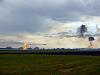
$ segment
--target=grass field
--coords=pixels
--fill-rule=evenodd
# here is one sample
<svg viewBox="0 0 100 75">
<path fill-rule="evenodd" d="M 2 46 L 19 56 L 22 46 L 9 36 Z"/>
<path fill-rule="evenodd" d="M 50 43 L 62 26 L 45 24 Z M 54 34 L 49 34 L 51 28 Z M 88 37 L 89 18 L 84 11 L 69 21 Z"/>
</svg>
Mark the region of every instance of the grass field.
<svg viewBox="0 0 100 75">
<path fill-rule="evenodd" d="M 100 56 L 76 56 L 60 55 L 41 55 L 37 54 L 39 55 L 33 54 L 0 54 L 0 75 L 100 75 Z"/>
</svg>

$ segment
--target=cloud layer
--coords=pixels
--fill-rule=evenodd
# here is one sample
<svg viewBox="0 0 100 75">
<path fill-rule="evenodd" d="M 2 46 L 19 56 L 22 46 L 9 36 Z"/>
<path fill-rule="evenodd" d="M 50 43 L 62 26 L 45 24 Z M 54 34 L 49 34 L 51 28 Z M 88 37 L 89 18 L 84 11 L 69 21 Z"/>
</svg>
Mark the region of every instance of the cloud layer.
<svg viewBox="0 0 100 75">
<path fill-rule="evenodd" d="M 60 1 L 56 0 L 1 0 L 0 5 L 0 33 L 3 34 L 16 34 L 25 32 L 29 33 L 44 32 L 49 30 L 48 26 L 54 26 L 55 24 L 64 22 L 64 23 L 76 21 L 81 21 L 81 18 L 84 16 L 100 16 L 100 8 L 99 10 L 100 5 L 100 1 L 98 0 L 58 0 Z"/>
<path fill-rule="evenodd" d="M 26 39 L 34 43 L 45 43 L 49 45 L 46 47 L 67 47 L 65 46 L 71 47 L 69 46 L 77 47 L 87 47 L 88 42 L 87 38 L 83 40 L 87 41 L 86 42 L 82 43 L 86 45 L 79 46 L 81 44 L 76 42 L 81 40 L 82 39 L 74 38 L 64 38 L 60 39 L 59 36 L 56 38 L 48 37 L 44 37 L 44 34 L 51 35 L 56 33 L 60 33 L 75 32 L 76 28 L 82 24 L 83 23 L 88 24 L 88 25 L 90 28 L 89 32 L 94 31 L 95 33 L 95 26 L 96 24 L 100 25 L 100 7 L 100 0 L 0 0 L 0 42 L 1 40 L 10 41 L 23 41 Z M 70 45 L 67 44 L 66 42 L 70 42 Z M 75 31 L 71 31 L 71 29 L 73 30 Z M 30 35 L 32 36 L 30 39 Z M 64 42 L 62 42 L 63 40 Z"/>
</svg>

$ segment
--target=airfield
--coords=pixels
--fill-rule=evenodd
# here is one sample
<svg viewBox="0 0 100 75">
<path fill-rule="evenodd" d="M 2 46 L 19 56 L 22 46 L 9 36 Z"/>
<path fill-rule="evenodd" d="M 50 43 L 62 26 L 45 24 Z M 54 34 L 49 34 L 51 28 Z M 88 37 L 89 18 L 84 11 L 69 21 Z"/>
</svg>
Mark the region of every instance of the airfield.
<svg viewBox="0 0 100 75">
<path fill-rule="evenodd" d="M 31 49 L 24 50 L 12 49 L 14 48 L 10 49 L 2 48 L 0 50 L 0 75 L 100 75 L 100 50 L 99 48 L 95 49 L 82 48 L 72 49 L 57 49 L 35 50 L 33 49 L 29 50 Z"/>
<path fill-rule="evenodd" d="M 96 48 L 94 47 L 99 47 L 99 40 L 94 41 L 93 48 L 88 48 L 89 44 L 88 39 L 85 38 L 78 38 L 79 42 L 78 41 L 79 45 L 78 46 L 82 45 L 88 47 L 86 48 L 60 48 L 44 49 L 32 49 L 28 48 L 24 50 L 23 49 L 15 48 L 0 48 L 0 75 L 100 75 L 100 48 Z M 80 41 L 84 40 L 85 39 L 85 41 L 83 42 Z M 24 45 L 27 46 L 27 44 Z M 75 42 L 76 44 L 76 39 Z M 73 36 L 72 38 L 74 38 Z M 68 39 L 70 39 L 69 37 Z M 74 43 L 74 40 L 73 41 Z"/>
<path fill-rule="evenodd" d="M 81 55 L 56 55 L 40 54 L 0 54 L 0 75 L 100 75 L 100 57 L 98 56 Z"/>
<path fill-rule="evenodd" d="M 74 39 L 74 38 L 76 37 L 73 37 L 69 38 L 64 38 L 59 40 L 61 40 L 61 43 L 63 39 L 67 39 L 65 40 L 65 43 L 68 42 L 68 43 L 71 47 L 74 42 L 75 43 L 76 43 L 81 47 L 80 45 L 87 48 L 56 48 L 44 49 L 46 48 L 39 49 L 33 48 L 35 49 L 28 48 L 24 50 L 19 48 L 0 48 L 0 75 L 100 75 L 100 48 L 97 48 L 100 46 L 99 43 L 99 38 L 96 38 L 95 42 L 94 40 L 93 43 L 93 48 L 88 48 L 90 44 L 88 40 L 88 38 L 78 38 Z M 73 39 L 71 42 L 69 42 L 67 40 L 71 40 L 69 39 Z M 26 44 L 23 46 L 27 47 L 27 44 Z M 72 43 L 72 44 L 69 44 L 70 43 Z"/>
</svg>

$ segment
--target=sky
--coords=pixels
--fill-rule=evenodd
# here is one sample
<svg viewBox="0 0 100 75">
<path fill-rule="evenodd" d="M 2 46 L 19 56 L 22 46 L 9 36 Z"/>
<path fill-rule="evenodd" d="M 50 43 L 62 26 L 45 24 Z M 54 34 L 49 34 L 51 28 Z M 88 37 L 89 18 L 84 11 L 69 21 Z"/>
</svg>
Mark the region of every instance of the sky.
<svg viewBox="0 0 100 75">
<path fill-rule="evenodd" d="M 96 32 L 96 26 L 97 24 L 99 28 L 100 26 L 100 0 L 0 0 L 0 42 L 7 42 L 11 41 L 18 42 L 23 42 L 26 40 L 34 44 L 45 44 L 49 45 L 45 47 L 80 47 L 78 43 L 75 43 L 78 41 L 82 39 L 75 38 L 67 38 L 63 37 L 63 39 L 60 39 L 59 33 L 68 32 L 71 34 L 71 33 L 75 33 L 77 28 L 78 27 L 82 24 L 86 24 L 89 29 L 89 32 L 94 33 Z M 54 34 L 58 35 L 55 37 L 50 37 Z M 85 45 L 80 46 L 82 47 L 87 47 L 86 43 Z M 68 44 L 65 42 L 70 42 L 70 45 L 66 45 Z M 86 42 L 88 45 L 88 41 L 86 37 Z M 73 40 L 74 39 L 74 42 Z M 73 46 L 70 46 L 71 45 Z"/>
</svg>

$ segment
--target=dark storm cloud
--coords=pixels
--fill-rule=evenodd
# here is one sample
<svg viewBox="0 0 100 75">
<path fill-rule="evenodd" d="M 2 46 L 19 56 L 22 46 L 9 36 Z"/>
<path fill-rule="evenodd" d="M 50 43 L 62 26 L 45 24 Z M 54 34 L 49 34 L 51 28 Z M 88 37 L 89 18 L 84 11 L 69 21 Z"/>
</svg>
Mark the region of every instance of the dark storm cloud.
<svg viewBox="0 0 100 75">
<path fill-rule="evenodd" d="M 85 15 L 94 16 L 100 16 L 100 8 L 99 10 L 100 4 L 100 0 L 1 0 L 0 9 L 0 33 L 15 34 L 23 32 L 35 33 L 37 32 L 46 31 L 49 24 L 50 26 L 52 24 L 51 21 L 66 22 L 71 21 L 69 22 L 74 21 L 79 21 L 82 16 L 87 16 Z M 50 19 L 50 21 L 47 20 Z"/>
</svg>

